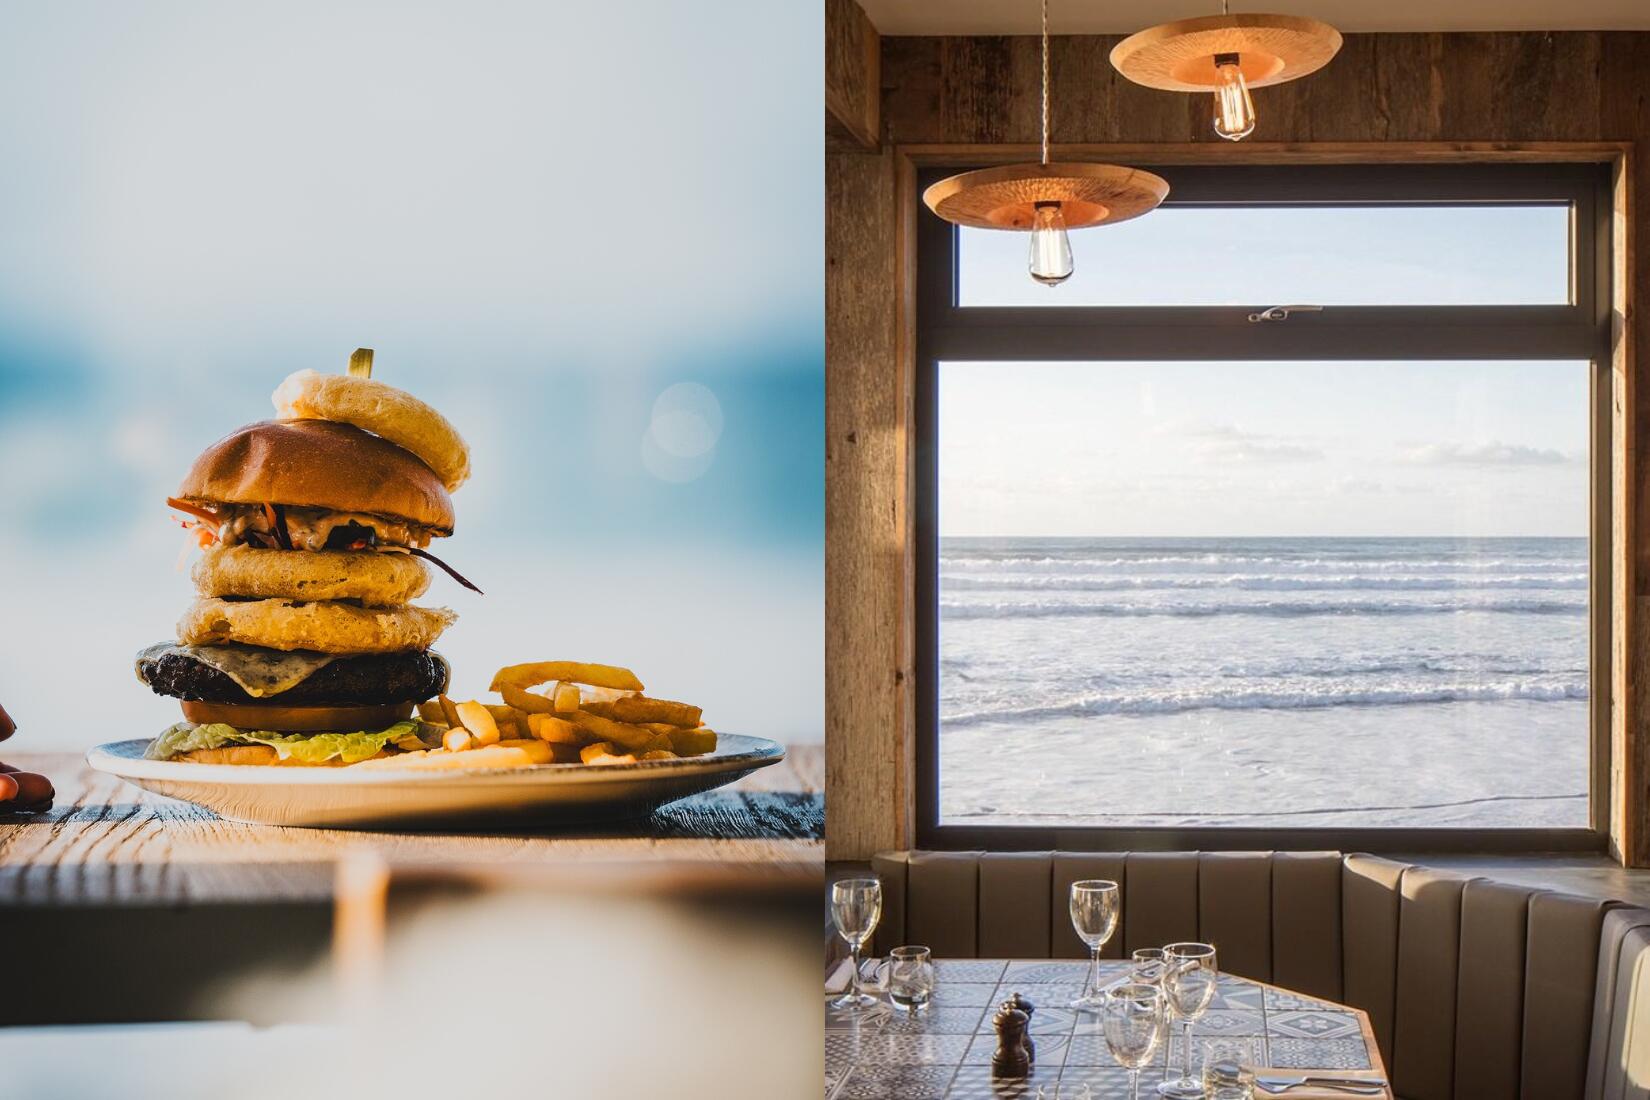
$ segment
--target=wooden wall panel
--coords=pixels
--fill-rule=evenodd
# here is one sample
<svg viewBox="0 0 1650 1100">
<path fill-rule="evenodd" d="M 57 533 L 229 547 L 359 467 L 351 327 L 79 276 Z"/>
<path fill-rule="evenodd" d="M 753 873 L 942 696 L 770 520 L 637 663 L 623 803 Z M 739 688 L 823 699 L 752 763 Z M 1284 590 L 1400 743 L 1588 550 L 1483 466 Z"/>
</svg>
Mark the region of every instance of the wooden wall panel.
<svg viewBox="0 0 1650 1100">
<path fill-rule="evenodd" d="M 1462 143 L 1632 142 L 1618 251 L 1650 256 L 1650 189 L 1641 185 L 1650 169 L 1650 34 L 1631 32 L 1348 35 L 1337 59 L 1302 81 L 1255 91 L 1259 124 L 1249 149 L 1260 143 L 1337 143 L 1351 160 L 1361 158 L 1357 142 Z M 854 207 L 853 216 L 892 230 L 915 192 L 897 185 L 909 146 L 1034 145 L 1039 135 L 1037 42 L 1032 36 L 884 38 L 881 65 L 883 138 L 894 150 L 894 163 L 879 170 L 882 181 L 896 181 L 875 200 L 866 190 L 827 185 L 828 222 L 842 218 L 848 205 L 882 200 L 896 209 L 875 214 Z M 1650 497 L 1650 461 L 1636 445 L 1637 427 L 1650 412 L 1650 390 L 1636 383 L 1644 348 L 1650 348 L 1644 311 L 1630 312 L 1631 302 L 1650 293 L 1650 274 L 1635 258 L 1628 286 L 1618 287 L 1613 397 L 1617 404 L 1616 559 L 1612 829 L 1618 856 L 1636 865 L 1650 863 L 1650 746 L 1646 746 L 1650 675 L 1650 541 L 1639 535 Z M 1128 157 L 1149 164 L 1153 146 L 1178 144 L 1164 159 L 1186 160 L 1188 145 L 1207 146 L 1209 156 L 1249 154 L 1214 137 L 1206 98 L 1139 88 L 1118 76 L 1107 60 L 1115 36 L 1063 36 L 1052 39 L 1052 133 L 1055 144 L 1129 145 Z M 883 766 L 909 767 L 910 691 L 886 692 L 886 662 L 831 665 L 828 651 L 827 698 L 862 697 L 854 721 L 908 740 L 903 746 L 832 746 L 829 823 L 832 858 L 854 858 L 909 842 L 909 832 L 875 799 L 910 790 L 910 776 L 891 777 Z M 909 392 L 888 392 L 883 383 L 909 368 L 900 339 L 889 337 L 880 369 L 861 362 L 842 372 L 828 350 L 828 403 L 851 404 L 859 418 L 889 420 L 902 415 Z M 828 463 L 828 540 L 851 538 L 849 527 L 833 525 L 850 500 L 881 509 L 908 491 L 909 462 L 890 458 L 870 464 Z M 909 575 L 894 576 L 877 560 L 875 575 L 832 575 L 827 594 L 828 631 L 869 630 L 898 597 L 883 584 L 910 589 Z M 898 269 L 891 257 L 839 253 L 828 272 L 828 303 L 844 301 L 829 283 L 853 278 L 855 299 L 884 320 L 899 326 L 901 282 L 872 286 Z M 884 478 L 879 487 L 833 485 L 834 479 L 866 475 Z M 870 378 L 875 391 L 851 396 L 833 392 Z M 831 317 L 827 327 L 856 327 L 854 320 Z M 852 805 L 864 806 L 872 816 L 861 820 Z"/>
<path fill-rule="evenodd" d="M 1600 133 L 1603 95 L 1628 93 L 1628 86 L 1608 84 L 1603 59 L 1608 40 L 1645 37 L 1634 33 L 1459 33 L 1348 35 L 1338 57 L 1311 78 L 1255 91 L 1259 124 L 1252 141 L 1584 141 L 1617 136 Z M 889 140 L 902 144 L 1034 142 L 1038 136 L 1038 59 L 1036 38 L 1020 37 L 889 38 L 883 44 L 884 123 Z M 1056 143 L 1219 142 L 1211 130 L 1209 97 L 1162 92 L 1133 85 L 1112 69 L 1108 56 L 1119 35 L 1051 38 L 1052 136 Z M 1633 48 L 1610 42 L 1617 57 Z"/>
<path fill-rule="evenodd" d="M 901 847 L 907 834 L 911 800 L 910 717 L 906 701 L 910 662 L 909 516 L 905 510 L 910 389 L 901 373 L 903 328 L 900 306 L 900 256 L 892 246 L 900 233 L 901 218 L 894 197 L 898 181 L 894 154 L 827 153 L 826 281 L 826 607 L 825 661 L 830 685 L 826 698 L 827 858 L 864 860 L 879 849 Z"/>
<path fill-rule="evenodd" d="M 877 150 L 880 142 L 880 36 L 867 16 L 854 0 L 825 0 L 825 130 L 827 151 Z"/>
</svg>

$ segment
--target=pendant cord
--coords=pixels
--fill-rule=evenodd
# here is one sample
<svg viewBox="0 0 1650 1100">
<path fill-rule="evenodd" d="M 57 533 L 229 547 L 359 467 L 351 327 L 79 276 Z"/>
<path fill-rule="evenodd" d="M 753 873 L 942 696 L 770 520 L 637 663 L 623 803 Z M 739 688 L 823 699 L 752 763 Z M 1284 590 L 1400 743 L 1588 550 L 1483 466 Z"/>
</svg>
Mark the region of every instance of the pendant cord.
<svg viewBox="0 0 1650 1100">
<path fill-rule="evenodd" d="M 1048 25 L 1048 0 L 1042 0 L 1041 11 L 1041 40 L 1042 62 L 1041 103 L 1041 162 L 1045 167 L 1049 162 L 1049 119 L 1050 73 Z"/>
</svg>

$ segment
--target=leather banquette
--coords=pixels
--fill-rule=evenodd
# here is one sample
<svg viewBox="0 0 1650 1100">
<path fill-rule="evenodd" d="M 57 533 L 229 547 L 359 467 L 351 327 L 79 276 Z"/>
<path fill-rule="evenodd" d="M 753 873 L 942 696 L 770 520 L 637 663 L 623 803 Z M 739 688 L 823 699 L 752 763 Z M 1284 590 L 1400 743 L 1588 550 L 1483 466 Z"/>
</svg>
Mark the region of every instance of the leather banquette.
<svg viewBox="0 0 1650 1100">
<path fill-rule="evenodd" d="M 1066 898 L 1075 879 L 1106 878 L 1121 883 L 1123 908 L 1120 928 L 1102 954 L 1116 959 L 1141 946 L 1191 939 L 1217 944 L 1223 970 L 1358 1007 L 1368 1014 L 1397 1094 L 1406 1100 L 1650 1100 L 1650 911 L 1621 904 L 1514 885 L 1356 854 L 1285 852 L 978 853 L 910 851 L 876 855 L 872 868 L 884 885 L 884 913 L 874 941 L 878 953 L 900 943 L 926 943 L 941 957 L 1087 957 L 1069 922 Z"/>
</svg>

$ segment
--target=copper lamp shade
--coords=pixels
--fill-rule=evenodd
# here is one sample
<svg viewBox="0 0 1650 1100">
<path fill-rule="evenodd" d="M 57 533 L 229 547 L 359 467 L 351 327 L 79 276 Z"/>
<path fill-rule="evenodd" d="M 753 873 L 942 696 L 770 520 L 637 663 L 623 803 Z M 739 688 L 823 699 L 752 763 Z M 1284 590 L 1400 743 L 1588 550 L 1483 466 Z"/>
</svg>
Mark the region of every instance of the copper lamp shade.
<svg viewBox="0 0 1650 1100">
<path fill-rule="evenodd" d="M 946 221 L 973 228 L 1027 230 L 1033 227 L 1037 203 L 1059 203 L 1067 228 L 1074 229 L 1113 223 L 1139 216 L 1157 207 L 1168 193 L 1168 183 L 1153 173 L 1122 166 L 1097 163 L 1015 164 L 976 170 L 942 179 L 926 189 L 922 199 L 933 212 Z"/>
<path fill-rule="evenodd" d="M 1194 18 L 1158 25 L 1129 36 L 1112 49 L 1110 61 L 1121 74 L 1139 85 L 1177 92 L 1212 92 L 1220 82 L 1215 59 L 1235 56 L 1245 81 L 1251 89 L 1286 82 L 1315 72 L 1330 61 L 1342 45 L 1342 35 L 1328 23 L 1302 16 L 1258 13 L 1242 13 Z"/>
</svg>

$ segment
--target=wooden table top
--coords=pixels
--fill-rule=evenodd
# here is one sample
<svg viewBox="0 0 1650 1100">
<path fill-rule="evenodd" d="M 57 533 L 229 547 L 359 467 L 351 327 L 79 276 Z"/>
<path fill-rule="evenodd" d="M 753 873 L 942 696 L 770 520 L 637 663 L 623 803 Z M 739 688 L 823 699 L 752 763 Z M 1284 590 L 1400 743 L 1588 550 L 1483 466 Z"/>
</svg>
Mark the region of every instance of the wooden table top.
<svg viewBox="0 0 1650 1100">
<path fill-rule="evenodd" d="M 78 755 L 7 752 L 6 763 L 50 776 L 58 792 L 54 808 L 42 814 L 0 813 L 0 905 L 89 906 L 197 902 L 309 902 L 330 900 L 337 860 L 354 851 L 373 851 L 392 864 L 541 865 L 547 862 L 709 861 L 758 865 L 823 866 L 823 746 L 789 746 L 785 761 L 754 773 L 728 787 L 680 801 L 634 823 L 555 830 L 508 829 L 455 832 L 356 831 L 244 825 L 228 822 L 194 805 L 160 797 L 88 768 Z"/>
<path fill-rule="evenodd" d="M 1033 1100 L 1042 1087 L 1046 1096 L 1079 1099 L 1086 1085 L 1091 1100 L 1127 1100 L 1127 1073 L 1111 1057 L 1095 1015 L 1065 1007 L 1081 992 L 1089 965 L 1087 961 L 1049 960 L 960 959 L 936 961 L 936 988 L 930 1005 L 917 1015 L 894 1010 L 867 1020 L 852 1020 L 827 1012 L 825 1096 L 830 1100 L 882 1095 L 942 1100 Z M 1203 1042 L 1226 1039 L 1246 1049 L 1245 1064 L 1269 1067 L 1279 1073 L 1321 1072 L 1386 1077 L 1383 1063 L 1366 1015 L 1359 1010 L 1224 973 L 1209 1008 L 1193 1027 L 1194 1059 Z M 1035 1004 L 1030 1032 L 1037 1048 L 1033 1076 L 1010 1082 L 991 1077 L 995 1007 L 1017 991 Z M 1141 1074 L 1141 1096 L 1147 1096 L 1163 1074 L 1163 1052 Z M 1101 960 L 1101 979 L 1107 983 L 1128 974 L 1127 960 Z M 1178 1024 L 1166 1052 L 1177 1068 L 1183 1055 Z M 1302 1089 L 1283 1095 L 1318 1098 L 1325 1094 Z"/>
</svg>

